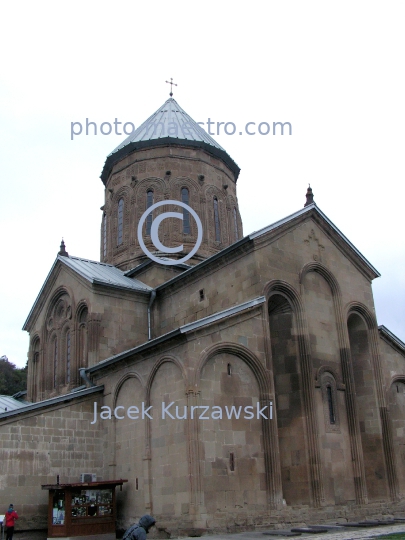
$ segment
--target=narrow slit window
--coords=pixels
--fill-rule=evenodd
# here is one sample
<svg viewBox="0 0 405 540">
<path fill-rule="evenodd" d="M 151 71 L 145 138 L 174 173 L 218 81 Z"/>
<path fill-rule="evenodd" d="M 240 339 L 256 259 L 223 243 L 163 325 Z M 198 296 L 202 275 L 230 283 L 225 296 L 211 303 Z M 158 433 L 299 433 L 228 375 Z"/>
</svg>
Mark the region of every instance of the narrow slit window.
<svg viewBox="0 0 405 540">
<path fill-rule="evenodd" d="M 138 478 L 136 478 L 135 489 L 138 490 L 139 490 L 139 487 Z"/>
<path fill-rule="evenodd" d="M 227 368 L 227 372 L 229 376 L 232 374 L 232 370 L 231 365 L 232 364 L 228 363 Z"/>
<path fill-rule="evenodd" d="M 183 233 L 186 234 L 190 234 L 190 214 L 188 210 L 184 208 L 183 209 Z M 187 188 L 182 188 L 181 192 L 182 202 L 188 205 L 189 205 L 189 192 Z"/>
<path fill-rule="evenodd" d="M 200 301 L 204 300 L 205 296 L 204 291 L 204 289 L 200 289 L 202 290 L 199 290 L 199 297 Z"/>
<path fill-rule="evenodd" d="M 104 213 L 103 226 L 103 253 L 105 259 L 107 252 L 107 217 L 106 213 Z"/>
<path fill-rule="evenodd" d="M 218 201 L 217 197 L 214 197 L 213 201 L 214 209 L 214 213 L 215 233 L 215 240 L 216 242 L 220 242 L 221 238 L 220 237 L 220 227 L 219 216 Z"/>
<path fill-rule="evenodd" d="M 230 453 L 229 460 L 230 471 L 234 471 L 235 469 L 235 460 L 234 453 Z"/>
<path fill-rule="evenodd" d="M 69 385 L 71 376 L 70 372 L 71 364 L 71 343 L 70 332 L 67 332 L 66 337 L 66 381 Z"/>
<path fill-rule="evenodd" d="M 123 222 L 124 204 L 124 200 L 121 198 L 118 203 L 118 226 L 117 245 L 120 246 L 123 242 Z"/>
<path fill-rule="evenodd" d="M 327 389 L 327 396 L 329 412 L 329 416 L 330 424 L 335 424 L 336 421 L 335 416 L 335 412 L 334 407 L 332 390 L 331 386 L 327 386 L 326 391 Z"/>
<path fill-rule="evenodd" d="M 234 228 L 235 240 L 236 242 L 239 238 L 238 224 L 237 219 L 237 212 L 235 207 L 233 210 L 234 224 Z"/>
<path fill-rule="evenodd" d="M 146 235 L 150 236 L 151 232 L 152 218 L 152 213 L 153 212 L 149 213 L 146 219 Z M 149 208 L 154 204 L 154 195 L 152 190 L 148 190 L 147 193 L 147 203 L 146 207 Z"/>
</svg>

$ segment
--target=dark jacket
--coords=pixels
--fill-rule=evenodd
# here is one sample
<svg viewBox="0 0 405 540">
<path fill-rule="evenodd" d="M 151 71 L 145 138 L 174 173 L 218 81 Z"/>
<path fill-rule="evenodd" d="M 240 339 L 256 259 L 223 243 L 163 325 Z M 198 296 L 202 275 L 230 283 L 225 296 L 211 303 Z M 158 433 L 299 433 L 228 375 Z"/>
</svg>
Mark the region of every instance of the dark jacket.
<svg viewBox="0 0 405 540">
<path fill-rule="evenodd" d="M 148 533 L 148 529 L 155 524 L 155 520 L 152 516 L 148 515 L 143 515 L 137 524 L 132 525 L 125 533 L 122 540 L 146 540 L 146 534 Z"/>
</svg>

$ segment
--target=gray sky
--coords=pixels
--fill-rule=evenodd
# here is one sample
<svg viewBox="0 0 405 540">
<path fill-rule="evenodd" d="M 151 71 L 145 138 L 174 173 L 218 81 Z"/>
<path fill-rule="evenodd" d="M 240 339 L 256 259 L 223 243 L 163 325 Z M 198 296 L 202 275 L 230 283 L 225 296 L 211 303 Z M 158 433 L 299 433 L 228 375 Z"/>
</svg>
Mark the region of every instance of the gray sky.
<svg viewBox="0 0 405 540">
<path fill-rule="evenodd" d="M 337 3 L 321 1 L 250 2 L 245 4 L 227 1 L 206 2 L 62 1 L 58 2 L 28 1 L 2 4 L 0 91 L 1 234 L 0 353 L 19 366 L 25 365 L 29 336 L 20 330 L 55 259 L 63 235 L 69 254 L 98 260 L 103 185 L 99 177 L 106 157 L 127 135 L 83 135 L 70 139 L 70 122 L 129 122 L 138 126 L 168 98 L 170 76 L 178 83 L 173 96 L 195 121 L 233 122 L 237 127 L 237 135 L 213 135 L 242 169 L 238 182 L 238 195 L 245 235 L 302 208 L 309 181 L 319 207 L 382 274 L 373 284 L 378 323 L 383 324 L 405 341 L 404 159 L 405 79 L 403 72 L 404 31 L 404 4 L 400 1 L 381 2 L 344 0 Z M 292 123 L 292 136 L 238 135 L 247 122 L 280 122 Z"/>
</svg>

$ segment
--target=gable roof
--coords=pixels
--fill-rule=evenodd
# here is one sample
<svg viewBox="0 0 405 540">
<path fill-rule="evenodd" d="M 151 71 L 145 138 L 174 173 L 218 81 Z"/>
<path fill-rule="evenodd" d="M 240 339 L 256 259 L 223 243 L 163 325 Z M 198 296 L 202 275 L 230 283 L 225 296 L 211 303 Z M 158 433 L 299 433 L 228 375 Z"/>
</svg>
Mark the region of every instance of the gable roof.
<svg viewBox="0 0 405 540">
<path fill-rule="evenodd" d="M 403 342 L 394 334 L 386 327 L 383 325 L 377 326 L 381 338 L 389 344 L 389 345 L 402 354 L 405 355 L 405 343 Z"/>
<path fill-rule="evenodd" d="M 112 265 L 77 257 L 65 256 L 58 256 L 59 260 L 84 278 L 93 283 L 135 290 L 148 291 L 152 288 L 136 279 L 132 279 L 126 276 L 125 272 Z"/>
<path fill-rule="evenodd" d="M 259 237 L 282 226 L 307 213 L 312 212 L 312 215 L 321 219 L 331 230 L 331 232 L 335 233 L 339 239 L 343 241 L 352 254 L 359 258 L 362 263 L 369 269 L 371 274 L 374 274 L 373 278 L 382 276 L 361 253 L 323 212 L 318 208 L 315 201 L 302 209 L 280 220 L 249 235 L 249 239 L 254 239 Z"/>
<path fill-rule="evenodd" d="M 241 246 L 253 241 L 263 236 L 268 235 L 276 236 L 287 231 L 301 220 L 311 217 L 330 238 L 335 241 L 334 243 L 339 245 L 345 254 L 362 273 L 364 275 L 371 280 L 381 275 L 361 253 L 319 208 L 316 203 L 312 203 L 296 212 L 239 240 L 208 258 L 157 287 L 156 290 L 159 291 L 173 284 L 177 281 L 186 279 L 190 275 L 201 270 L 227 254 L 237 250 Z"/>
<path fill-rule="evenodd" d="M 105 185 L 115 163 L 135 150 L 155 146 L 168 146 L 174 144 L 180 144 L 188 146 L 199 147 L 222 159 L 234 174 L 236 183 L 240 170 L 234 161 L 228 154 L 208 133 L 183 110 L 173 98 L 169 98 L 165 103 L 108 155 L 102 173 L 100 177 Z"/>
<path fill-rule="evenodd" d="M 53 273 L 57 265 L 60 264 L 69 268 L 86 280 L 92 284 L 97 285 L 112 287 L 120 289 L 136 291 L 148 293 L 152 288 L 136 279 L 132 279 L 126 276 L 124 272 L 112 265 L 72 256 L 62 256 L 58 254 L 56 259 L 37 297 L 23 326 L 23 330 L 27 330 L 28 324 Z"/>
</svg>

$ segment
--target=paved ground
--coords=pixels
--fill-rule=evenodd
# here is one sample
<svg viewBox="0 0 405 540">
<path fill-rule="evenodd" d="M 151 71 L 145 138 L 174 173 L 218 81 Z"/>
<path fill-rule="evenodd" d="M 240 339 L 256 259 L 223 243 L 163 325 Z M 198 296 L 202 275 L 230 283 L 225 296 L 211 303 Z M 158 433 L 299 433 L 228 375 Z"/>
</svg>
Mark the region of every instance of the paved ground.
<svg viewBox="0 0 405 540">
<path fill-rule="evenodd" d="M 320 534 L 301 534 L 301 536 L 293 537 L 291 538 L 303 539 L 322 540 L 350 540 L 374 538 L 392 533 L 403 533 L 403 538 L 405 539 L 405 523 L 401 524 L 388 526 L 382 526 L 370 528 L 359 529 L 355 528 L 347 529 L 338 532 L 334 531 Z M 208 540 L 273 540 L 277 539 L 281 540 L 288 537 L 263 535 L 263 532 L 245 532 L 236 534 L 211 535 L 207 537 L 202 537 Z M 197 540 L 194 538 L 181 539 L 184 540 Z"/>
<path fill-rule="evenodd" d="M 336 530 L 320 534 L 303 534 L 299 537 L 292 537 L 295 538 L 318 540 L 351 540 L 377 538 L 382 535 L 403 533 L 403 538 L 405 539 L 405 523 L 401 524 L 360 529 L 355 528 L 351 529 L 345 529 L 337 532 Z M 281 540 L 287 537 L 263 535 L 263 532 L 243 532 L 245 533 L 212 535 L 202 537 L 206 540 L 270 540 L 277 539 Z M 25 532 L 15 532 L 14 536 L 14 540 L 46 540 L 47 536 L 46 531 L 27 531 Z M 181 540 L 196 540 L 196 538 L 189 537 Z"/>
<path fill-rule="evenodd" d="M 47 532 L 45 531 L 30 531 L 20 532 L 16 531 L 13 536 L 13 540 L 46 540 L 47 538 Z"/>
</svg>

